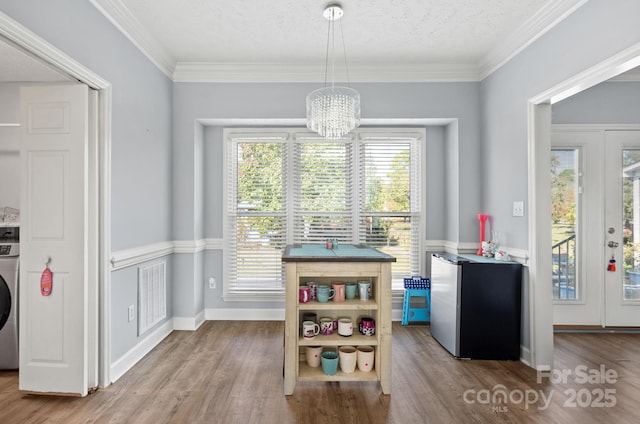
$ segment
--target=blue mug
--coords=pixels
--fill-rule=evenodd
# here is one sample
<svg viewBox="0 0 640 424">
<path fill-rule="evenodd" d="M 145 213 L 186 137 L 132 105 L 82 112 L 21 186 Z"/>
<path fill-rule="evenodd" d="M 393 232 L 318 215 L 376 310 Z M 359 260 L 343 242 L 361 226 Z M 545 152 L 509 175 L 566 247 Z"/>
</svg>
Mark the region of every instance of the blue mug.
<svg viewBox="0 0 640 424">
<path fill-rule="evenodd" d="M 357 284 L 355 283 L 346 283 L 345 290 L 345 295 L 346 299 L 351 300 L 356 298 L 357 288 Z"/>
<path fill-rule="evenodd" d="M 316 297 L 318 302 L 325 303 L 327 302 L 335 296 L 335 290 L 325 285 L 318 285 L 317 290 Z"/>
<path fill-rule="evenodd" d="M 327 375 L 336 375 L 337 371 L 339 359 L 338 353 L 333 351 L 326 351 L 321 353 L 321 362 L 323 373 Z"/>
</svg>

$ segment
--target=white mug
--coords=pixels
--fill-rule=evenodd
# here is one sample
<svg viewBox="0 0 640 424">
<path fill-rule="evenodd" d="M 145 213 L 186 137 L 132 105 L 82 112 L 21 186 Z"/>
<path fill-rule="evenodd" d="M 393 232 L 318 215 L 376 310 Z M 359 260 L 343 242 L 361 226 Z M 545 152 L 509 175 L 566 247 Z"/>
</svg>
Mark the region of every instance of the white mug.
<svg viewBox="0 0 640 424">
<path fill-rule="evenodd" d="M 315 368 L 320 366 L 321 361 L 320 356 L 322 352 L 322 346 L 306 346 L 305 351 L 306 361 L 309 366 Z"/>
<path fill-rule="evenodd" d="M 368 282 L 364 281 L 360 281 L 359 283 L 358 281 L 359 296 L 361 300 L 369 300 L 370 290 L 371 284 Z"/>
<path fill-rule="evenodd" d="M 344 336 L 351 336 L 353 333 L 353 329 L 352 320 L 349 318 L 340 318 L 338 321 L 338 331 L 339 335 Z"/>
<path fill-rule="evenodd" d="M 320 329 L 319 325 L 312 321 L 304 321 L 303 324 L 303 337 L 308 339 L 313 338 L 320 333 Z"/>
<path fill-rule="evenodd" d="M 375 357 L 375 349 L 371 346 L 357 346 L 357 366 L 360 371 L 365 372 L 370 372 L 373 368 Z"/>
</svg>

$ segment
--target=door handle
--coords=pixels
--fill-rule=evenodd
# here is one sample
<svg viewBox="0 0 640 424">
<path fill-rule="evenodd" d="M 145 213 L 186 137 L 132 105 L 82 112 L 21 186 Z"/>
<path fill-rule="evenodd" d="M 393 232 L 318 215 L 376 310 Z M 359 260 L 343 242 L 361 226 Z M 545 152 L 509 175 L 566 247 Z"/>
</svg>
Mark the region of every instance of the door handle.
<svg viewBox="0 0 640 424">
<path fill-rule="evenodd" d="M 617 248 L 619 245 L 619 243 L 614 241 L 609 241 L 608 243 L 608 247 L 613 248 Z"/>
</svg>

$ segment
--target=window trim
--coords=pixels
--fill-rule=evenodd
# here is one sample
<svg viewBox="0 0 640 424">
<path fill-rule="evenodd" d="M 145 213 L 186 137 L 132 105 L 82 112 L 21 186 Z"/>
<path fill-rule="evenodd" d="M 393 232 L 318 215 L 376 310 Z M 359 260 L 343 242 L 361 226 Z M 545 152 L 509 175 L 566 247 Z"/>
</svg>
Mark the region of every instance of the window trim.
<svg viewBox="0 0 640 424">
<path fill-rule="evenodd" d="M 228 282 L 228 265 L 232 253 L 229 248 L 230 233 L 228 207 L 230 191 L 230 183 L 236 179 L 230 176 L 229 149 L 238 142 L 280 141 L 286 145 L 288 159 L 285 165 L 286 171 L 290 176 L 293 171 L 294 146 L 297 141 L 324 141 L 325 139 L 303 128 L 223 128 L 223 253 L 222 257 L 223 275 L 223 300 L 230 301 L 284 302 L 285 289 L 283 280 L 281 291 L 255 291 L 237 292 L 231 291 Z M 413 142 L 418 150 L 414 157 L 418 167 L 417 174 L 412 176 L 419 185 L 417 201 L 412 200 L 410 216 L 414 214 L 413 209 L 417 209 L 418 219 L 417 251 L 415 255 L 417 270 L 424 270 L 424 251 L 426 220 L 426 160 L 424 143 L 426 139 L 426 128 L 398 128 L 386 127 L 384 128 L 367 128 L 357 129 L 345 137 L 353 141 L 355 147 L 353 151 L 356 166 L 353 193 L 359 197 L 360 184 L 358 167 L 361 166 L 359 155 L 360 145 L 366 142 L 400 140 Z M 287 209 L 287 228 L 293 229 L 294 214 L 292 214 L 294 190 L 287 190 L 284 201 Z M 293 243 L 293 231 L 287 230 L 287 244 Z M 398 287 L 391 287 L 395 298 L 403 291 Z M 353 210 L 354 217 L 361 214 L 356 206 Z M 359 232 L 356 224 L 353 228 L 354 235 Z"/>
</svg>

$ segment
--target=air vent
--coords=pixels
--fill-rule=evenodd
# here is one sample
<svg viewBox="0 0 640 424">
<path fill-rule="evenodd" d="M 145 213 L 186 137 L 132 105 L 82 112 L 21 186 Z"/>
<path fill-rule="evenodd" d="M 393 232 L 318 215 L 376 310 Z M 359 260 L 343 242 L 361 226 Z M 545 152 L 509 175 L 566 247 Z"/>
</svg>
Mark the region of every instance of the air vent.
<svg viewBox="0 0 640 424">
<path fill-rule="evenodd" d="M 162 262 L 142 267 L 139 267 L 138 292 L 138 335 L 141 335 L 166 318 L 166 262 Z"/>
</svg>

